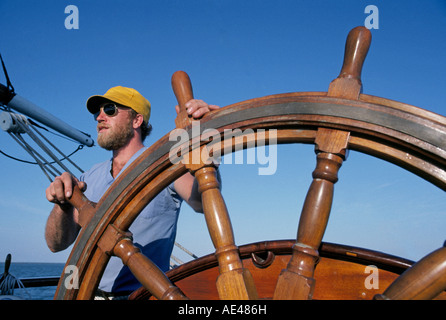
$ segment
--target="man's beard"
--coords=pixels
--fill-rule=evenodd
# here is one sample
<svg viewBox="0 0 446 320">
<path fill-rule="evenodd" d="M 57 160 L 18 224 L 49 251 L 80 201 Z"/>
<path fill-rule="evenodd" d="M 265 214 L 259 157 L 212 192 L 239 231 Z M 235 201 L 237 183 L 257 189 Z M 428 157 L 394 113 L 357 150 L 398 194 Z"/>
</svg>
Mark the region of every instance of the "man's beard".
<svg viewBox="0 0 446 320">
<path fill-rule="evenodd" d="M 107 150 L 117 150 L 121 148 L 127 144 L 130 139 L 134 136 L 134 133 L 131 119 L 127 122 L 113 127 L 108 128 L 104 134 L 99 133 L 97 140 L 99 146 Z"/>
</svg>

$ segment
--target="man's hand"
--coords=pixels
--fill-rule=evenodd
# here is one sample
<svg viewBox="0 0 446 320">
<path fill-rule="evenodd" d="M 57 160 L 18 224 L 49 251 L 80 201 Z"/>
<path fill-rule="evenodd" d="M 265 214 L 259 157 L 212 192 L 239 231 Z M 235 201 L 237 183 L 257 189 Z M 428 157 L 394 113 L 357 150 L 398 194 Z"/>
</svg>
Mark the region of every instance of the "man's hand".
<svg viewBox="0 0 446 320">
<path fill-rule="evenodd" d="M 200 118 L 208 112 L 212 111 L 213 110 L 219 109 L 219 106 L 215 105 L 210 105 L 203 101 L 204 100 L 192 99 L 185 104 L 186 109 L 188 114 L 192 116 L 195 120 Z M 176 109 L 177 115 L 179 112 L 179 107 L 177 104 Z"/>
<path fill-rule="evenodd" d="M 66 205 L 68 200 L 72 195 L 73 187 L 76 183 L 80 190 L 85 190 L 86 186 L 85 182 L 80 181 L 69 173 L 65 171 L 63 174 L 55 178 L 54 180 L 46 190 L 46 196 L 47 200 L 53 203 L 61 205 Z"/>
</svg>

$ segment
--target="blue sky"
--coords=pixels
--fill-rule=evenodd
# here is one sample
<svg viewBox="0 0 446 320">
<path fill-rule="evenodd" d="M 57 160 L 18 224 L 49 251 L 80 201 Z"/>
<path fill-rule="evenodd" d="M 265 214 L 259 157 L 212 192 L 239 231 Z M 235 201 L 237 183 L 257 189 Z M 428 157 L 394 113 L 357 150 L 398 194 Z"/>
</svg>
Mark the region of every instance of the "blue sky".
<svg viewBox="0 0 446 320">
<path fill-rule="evenodd" d="M 265 95 L 297 91 L 327 91 L 330 81 L 337 77 L 342 64 L 345 39 L 350 29 L 365 23 L 367 5 L 375 5 L 379 10 L 379 29 L 372 29 L 372 43 L 362 73 L 364 93 L 405 102 L 446 116 L 446 64 L 444 54 L 446 50 L 446 1 L 363 1 L 359 0 L 327 1 L 235 1 L 231 0 L 155 1 L 44 1 L 2 0 L 0 4 L 0 50 L 17 93 L 78 129 L 96 137 L 94 121 L 84 106 L 86 99 L 116 85 L 134 87 L 151 101 L 154 129 L 146 144 L 150 145 L 174 128 L 175 100 L 170 84 L 171 75 L 177 70 L 185 70 L 191 77 L 196 97 L 221 106 Z M 441 246 L 446 239 L 445 198 L 444 192 L 404 170 L 378 159 L 352 152 L 340 171 L 330 220 L 323 240 L 374 249 L 416 260 Z M 222 165 L 223 192 L 233 223 L 236 241 L 240 245 L 254 241 L 295 238 L 299 216 L 315 163 L 313 146 L 294 145 L 278 147 L 276 174 L 259 177 L 257 164 Z M 44 192 L 49 182 L 38 167 L 17 162 L 0 155 L 2 181 L 0 185 L 0 260 L 11 252 L 14 261 L 65 262 L 70 250 L 54 254 L 47 249 L 43 235 L 45 222 L 52 205 L 45 200 Z M 180 218 L 177 240 L 198 256 L 213 252 L 203 217 L 184 206 Z M 73 160 L 85 170 L 111 155 L 98 147 L 86 148 L 74 155 Z M 0 151 L 29 160 L 27 156 L 5 132 L 0 132 Z M 68 5 L 76 5 L 79 11 L 79 29 L 66 30 L 64 23 L 68 15 L 64 11 Z M 64 152 L 69 153 L 78 145 L 55 137 Z M 1 74 L 0 83 L 7 84 Z"/>
</svg>

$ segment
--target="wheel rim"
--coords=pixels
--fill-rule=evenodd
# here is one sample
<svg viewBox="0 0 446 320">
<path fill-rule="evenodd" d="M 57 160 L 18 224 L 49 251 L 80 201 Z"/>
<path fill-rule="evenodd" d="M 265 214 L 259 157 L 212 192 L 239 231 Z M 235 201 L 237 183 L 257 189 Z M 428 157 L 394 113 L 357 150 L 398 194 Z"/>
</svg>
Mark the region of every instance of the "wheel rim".
<svg viewBox="0 0 446 320">
<path fill-rule="evenodd" d="M 241 130 L 242 134 L 237 141 L 231 140 L 231 149 L 245 147 L 244 138 L 256 139 L 255 130 L 277 130 L 277 144 L 294 143 L 317 144 L 317 136 L 320 128 L 349 133 L 347 150 L 355 150 L 391 162 L 427 180 L 443 190 L 446 190 L 446 118 L 409 105 L 368 95 L 359 95 L 357 100 L 330 96 L 330 92 L 304 92 L 274 95 L 245 101 L 222 108 L 209 114 L 200 121 L 199 138 L 207 130 L 216 130 L 220 134 L 221 144 L 213 146 L 214 151 L 224 154 L 225 130 Z M 127 230 L 144 206 L 164 188 L 188 170 L 183 164 L 173 164 L 168 157 L 176 142 L 169 141 L 169 133 L 149 148 L 123 172 L 98 203 L 94 215 L 89 223 L 81 231 L 66 264 L 77 268 L 80 288 L 68 288 L 65 284 L 70 275 L 63 273 L 55 295 L 55 299 L 91 299 L 110 256 L 97 246 L 110 224 L 121 230 Z M 190 137 L 192 133 L 191 128 L 186 128 Z M 200 141 L 203 146 L 207 141 Z"/>
</svg>

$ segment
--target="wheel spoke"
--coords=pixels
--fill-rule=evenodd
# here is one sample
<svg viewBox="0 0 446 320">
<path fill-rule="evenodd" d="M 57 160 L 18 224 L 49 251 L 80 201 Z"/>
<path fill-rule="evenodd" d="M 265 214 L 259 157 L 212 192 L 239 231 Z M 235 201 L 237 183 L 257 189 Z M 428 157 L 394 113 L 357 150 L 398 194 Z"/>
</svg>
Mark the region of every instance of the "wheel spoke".
<svg viewBox="0 0 446 320">
<path fill-rule="evenodd" d="M 375 299 L 379 300 L 383 299 L 402 300 L 414 299 L 419 300 L 424 300 L 433 299 L 443 291 L 446 290 L 446 246 L 431 253 L 416 263 L 395 280 L 383 294 L 375 296 Z"/>
<path fill-rule="evenodd" d="M 314 278 L 313 280 L 314 269 L 319 257 L 318 249 L 321 243 L 324 232 L 327 225 L 332 203 L 334 191 L 334 185 L 338 179 L 337 174 L 345 158 L 349 136 L 348 132 L 320 128 L 316 137 L 317 166 L 313 173 L 313 179 L 306 197 L 299 223 L 297 241 L 293 247 L 293 254 L 287 267 L 287 269 L 283 270 L 279 277 L 274 295 L 274 299 L 311 299 L 314 288 Z"/>
<path fill-rule="evenodd" d="M 124 232 L 115 227 L 114 225 L 110 224 L 98 244 L 98 247 L 105 253 L 109 255 L 113 255 L 121 258 L 123 264 L 127 266 L 139 282 L 159 300 L 169 300 L 178 299 L 183 300 L 187 299 L 181 291 L 177 287 L 173 285 L 163 272 L 148 258 L 142 254 L 140 249 L 133 244 L 132 240 L 132 236 L 130 232 Z"/>
<path fill-rule="evenodd" d="M 213 243 L 216 250 L 215 254 L 218 260 L 220 274 L 216 283 L 220 298 L 225 300 L 232 299 L 257 299 L 257 293 L 252 276 L 248 269 L 243 268 L 242 262 L 240 258 L 238 248 L 235 244 L 233 231 L 227 208 L 220 190 L 220 184 L 217 177 L 217 170 L 210 158 L 206 159 L 202 158 L 203 150 L 206 146 L 195 148 L 185 156 L 188 158 L 186 167 L 196 178 L 198 185 L 198 189 L 201 195 L 204 214 L 210 235 Z M 193 98 L 192 89 L 189 77 L 183 72 L 176 72 L 172 78 L 172 85 L 180 107 L 180 112 L 176 120 L 177 126 L 186 126 L 191 123 L 185 111 L 184 104 L 188 101 Z M 194 159 L 199 159 L 199 163 L 194 163 Z M 200 156 L 195 156 L 198 151 Z"/>
<path fill-rule="evenodd" d="M 114 254 L 122 259 L 123 263 L 130 269 L 133 274 L 147 290 L 149 290 L 158 300 L 187 300 L 183 293 L 175 286 L 170 281 L 160 269 L 149 259 L 141 253 L 140 249 L 133 245 L 132 241 L 127 238 L 121 240 L 114 249 Z"/>
<path fill-rule="evenodd" d="M 332 81 L 327 92 L 297 92 L 280 94 L 239 102 L 209 113 L 200 120 L 200 135 L 208 128 L 218 132 L 225 142 L 224 131 L 250 129 L 252 133 L 244 132 L 240 137 L 232 139 L 228 146 L 214 145 L 212 151 L 220 155 L 230 152 L 237 146 L 247 147 L 243 140 L 258 142 L 257 129 L 272 129 L 277 131 L 277 140 L 268 143 L 301 143 L 316 144 L 317 163 L 302 211 L 291 259 L 278 278 L 274 294 L 274 299 L 311 299 L 315 283 L 314 269 L 320 257 L 318 252 L 329 218 L 338 171 L 345 160 L 347 148 L 386 160 L 418 175 L 446 191 L 446 122 L 444 117 L 413 106 L 381 98 L 361 94 L 361 68 L 370 43 L 370 32 L 362 27 L 352 30 L 347 39 L 343 66 L 338 77 Z M 108 190 L 97 205 L 89 201 L 76 189 L 70 202 L 79 210 L 82 229 L 66 264 L 78 267 L 80 289 L 69 289 L 64 285 L 69 276 L 65 274 L 60 279 L 55 298 L 74 299 L 91 299 L 110 256 L 115 255 L 121 258 L 147 290 L 159 299 L 185 299 L 183 295 L 158 268 L 133 245 L 130 234 L 119 230 L 127 230 L 141 211 L 158 192 L 187 172 L 195 176 L 201 193 L 204 215 L 215 250 L 215 256 L 219 266 L 219 275 L 216 283 L 220 299 L 253 299 L 258 297 L 251 273 L 244 267 L 236 244 L 228 211 L 221 192 L 217 169 L 210 159 L 201 159 L 202 154 L 209 155 L 206 142 L 200 140 L 196 147 L 195 136 L 181 146 L 188 150 L 183 159 L 190 160 L 185 164 L 174 164 L 170 159 L 170 151 L 177 147 L 168 133 L 133 162 Z M 423 259 L 391 285 L 378 299 L 431 298 L 444 289 L 446 251 L 442 248 Z M 192 88 L 187 74 L 178 71 L 172 78 L 172 85 L 180 106 L 180 111 L 175 122 L 177 127 L 191 132 L 192 122 L 183 105 L 193 97 Z M 200 159 L 199 163 L 192 163 L 193 159 Z"/>
<path fill-rule="evenodd" d="M 371 32 L 366 28 L 362 26 L 352 29 L 349 34 L 346 41 L 343 66 L 339 75 L 336 79 L 331 82 L 328 92 L 328 96 L 357 100 L 362 90 L 361 74 L 364 61 L 371 43 Z"/>
<path fill-rule="evenodd" d="M 79 224 L 84 228 L 89 222 L 95 213 L 96 211 L 95 206 L 97 204 L 91 201 L 86 198 L 77 185 L 74 185 L 72 195 L 69 200 L 70 204 L 78 210 L 79 214 Z"/>
<path fill-rule="evenodd" d="M 205 217 L 210 235 L 216 250 L 215 254 L 219 263 L 219 268 L 220 274 L 216 283 L 220 298 L 225 300 L 232 299 L 257 299 L 257 294 L 252 276 L 248 269 L 243 268 L 242 262 L 240 258 L 238 248 L 235 244 L 232 226 L 227 209 L 221 194 L 217 177 L 216 169 L 212 167 L 205 167 L 194 173 L 199 185 L 199 190 L 202 196 L 202 200 Z"/>
</svg>

